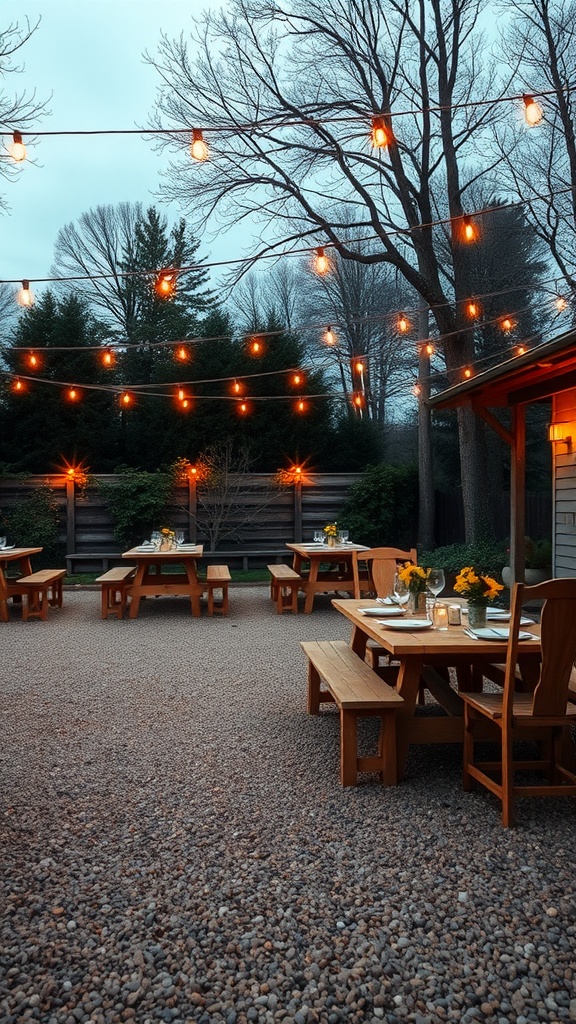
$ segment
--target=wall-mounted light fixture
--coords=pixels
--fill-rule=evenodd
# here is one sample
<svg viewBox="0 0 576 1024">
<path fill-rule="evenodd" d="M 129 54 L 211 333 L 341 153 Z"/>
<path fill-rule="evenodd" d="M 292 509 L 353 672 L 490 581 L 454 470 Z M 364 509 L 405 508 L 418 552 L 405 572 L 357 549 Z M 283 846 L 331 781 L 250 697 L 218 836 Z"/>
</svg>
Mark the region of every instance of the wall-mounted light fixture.
<svg viewBox="0 0 576 1024">
<path fill-rule="evenodd" d="M 567 445 L 568 451 L 572 450 L 573 440 L 576 440 L 576 422 L 572 421 L 559 422 L 551 423 L 548 429 L 548 439 L 553 443 L 563 443 Z"/>
</svg>

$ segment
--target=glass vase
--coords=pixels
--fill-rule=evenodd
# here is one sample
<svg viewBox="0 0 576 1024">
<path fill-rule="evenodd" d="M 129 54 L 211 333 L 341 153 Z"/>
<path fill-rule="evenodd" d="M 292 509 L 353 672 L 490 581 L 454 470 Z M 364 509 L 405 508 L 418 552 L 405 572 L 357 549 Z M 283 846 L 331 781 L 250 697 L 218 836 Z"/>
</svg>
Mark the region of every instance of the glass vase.
<svg viewBox="0 0 576 1024">
<path fill-rule="evenodd" d="M 414 592 L 410 591 L 406 608 L 408 614 L 410 615 L 425 614 L 426 608 L 426 595 L 425 591 L 419 592 Z"/>
<path fill-rule="evenodd" d="M 336 547 L 336 544 L 337 538 L 334 536 L 327 535 L 327 546 L 332 548 Z"/>
<path fill-rule="evenodd" d="M 487 609 L 486 604 L 479 604 L 468 602 L 468 623 L 471 628 L 485 628 L 487 623 Z"/>
</svg>

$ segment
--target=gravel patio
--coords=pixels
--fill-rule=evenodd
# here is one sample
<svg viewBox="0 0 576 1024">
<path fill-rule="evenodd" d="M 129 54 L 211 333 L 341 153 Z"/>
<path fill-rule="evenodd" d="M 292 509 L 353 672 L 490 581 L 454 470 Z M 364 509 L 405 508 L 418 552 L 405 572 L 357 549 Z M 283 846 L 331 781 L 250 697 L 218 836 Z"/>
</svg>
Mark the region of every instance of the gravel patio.
<svg viewBox="0 0 576 1024">
<path fill-rule="evenodd" d="M 0 1017 L 5 1024 L 38 1020 L 44 1024 L 188 1022 L 375 1022 L 492 1021 L 499 1024 L 576 1020 L 576 900 L 574 892 L 576 805 L 570 800 L 520 801 L 516 829 L 502 830 L 498 802 L 485 792 L 463 794 L 460 778 L 460 750 L 454 747 L 412 748 L 406 780 L 389 790 L 368 775 L 357 789 L 342 790 L 338 776 L 338 718 L 332 709 L 313 719 L 306 714 L 306 667 L 299 639 L 348 639 L 347 624 L 322 597 L 311 616 L 276 615 L 265 587 L 232 587 L 230 617 L 192 619 L 185 599 L 146 600 L 136 621 L 101 620 L 98 592 L 66 591 L 63 610 L 51 610 L 47 622 L 0 624 L 0 687 L 2 714 L 0 753 Z"/>
</svg>

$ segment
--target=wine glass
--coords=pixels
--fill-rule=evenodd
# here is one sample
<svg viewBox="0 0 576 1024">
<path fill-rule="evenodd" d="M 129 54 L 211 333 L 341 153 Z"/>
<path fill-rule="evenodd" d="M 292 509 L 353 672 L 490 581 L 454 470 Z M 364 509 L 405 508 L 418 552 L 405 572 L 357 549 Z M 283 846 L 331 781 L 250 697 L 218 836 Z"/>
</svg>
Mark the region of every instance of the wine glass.
<svg viewBox="0 0 576 1024">
<path fill-rule="evenodd" d="M 349 535 L 349 531 L 347 530 L 340 530 L 339 534 L 340 538 L 340 541 L 345 545 L 348 541 Z"/>
<path fill-rule="evenodd" d="M 429 571 L 426 583 L 427 589 L 433 596 L 435 604 L 437 597 L 445 587 L 445 575 L 443 569 L 431 568 Z"/>
<path fill-rule="evenodd" d="M 182 530 L 177 530 L 175 533 L 175 538 L 177 546 L 180 547 L 184 542 L 184 531 Z"/>
<path fill-rule="evenodd" d="M 151 543 L 158 549 L 160 545 L 161 535 L 159 530 L 154 530 L 151 534 Z"/>
<path fill-rule="evenodd" d="M 7 537 L 5 536 L 0 536 L 0 549 L 5 548 L 6 546 L 7 541 Z"/>
<path fill-rule="evenodd" d="M 394 593 L 397 603 L 404 609 L 409 599 L 410 593 L 408 585 L 397 573 L 394 579 Z"/>
<path fill-rule="evenodd" d="M 323 531 L 320 529 L 318 529 L 314 531 L 314 542 L 317 543 L 322 543 L 323 541 Z"/>
</svg>

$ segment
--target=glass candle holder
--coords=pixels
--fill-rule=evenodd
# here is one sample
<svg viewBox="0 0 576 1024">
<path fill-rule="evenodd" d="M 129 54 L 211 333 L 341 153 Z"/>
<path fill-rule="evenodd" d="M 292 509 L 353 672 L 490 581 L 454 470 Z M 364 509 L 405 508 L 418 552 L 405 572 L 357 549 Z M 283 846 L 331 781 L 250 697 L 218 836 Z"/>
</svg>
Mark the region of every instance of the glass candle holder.
<svg viewBox="0 0 576 1024">
<path fill-rule="evenodd" d="M 441 603 L 437 603 L 434 608 L 433 613 L 433 624 L 435 629 L 440 630 L 448 630 L 448 608 L 446 604 Z"/>
</svg>

